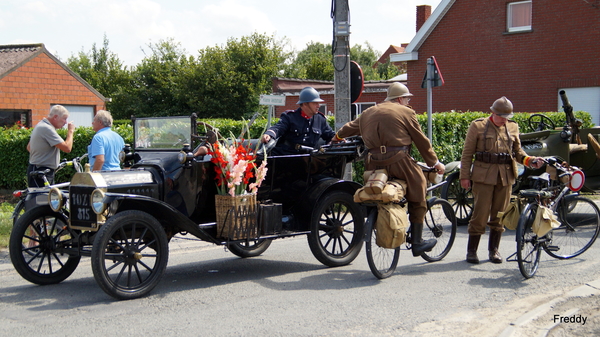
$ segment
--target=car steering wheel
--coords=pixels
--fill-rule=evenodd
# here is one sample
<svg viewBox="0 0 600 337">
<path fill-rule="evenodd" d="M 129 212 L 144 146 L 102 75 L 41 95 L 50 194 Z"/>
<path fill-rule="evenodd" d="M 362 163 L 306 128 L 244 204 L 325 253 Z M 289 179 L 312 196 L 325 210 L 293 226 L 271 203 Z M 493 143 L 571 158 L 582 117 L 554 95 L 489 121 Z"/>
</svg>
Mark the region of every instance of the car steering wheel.
<svg viewBox="0 0 600 337">
<path fill-rule="evenodd" d="M 267 143 L 263 143 L 261 142 L 257 150 L 256 151 L 256 158 L 259 160 L 264 160 L 265 152 L 267 156 L 268 156 L 273 148 L 275 147 L 277 143 L 277 139 L 271 138 L 270 139 Z"/>
<path fill-rule="evenodd" d="M 551 130 L 555 129 L 555 125 L 553 121 L 548 117 L 544 115 L 540 114 L 534 114 L 529 117 L 528 122 L 528 123 L 530 127 L 534 132 L 538 131 Z"/>
</svg>

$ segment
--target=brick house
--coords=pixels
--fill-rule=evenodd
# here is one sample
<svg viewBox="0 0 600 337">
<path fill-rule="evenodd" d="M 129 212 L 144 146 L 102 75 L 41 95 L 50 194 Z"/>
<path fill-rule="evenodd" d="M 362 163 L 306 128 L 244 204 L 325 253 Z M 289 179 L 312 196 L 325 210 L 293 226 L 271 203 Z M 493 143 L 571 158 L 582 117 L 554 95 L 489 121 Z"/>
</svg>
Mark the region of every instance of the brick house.
<svg viewBox="0 0 600 337">
<path fill-rule="evenodd" d="M 28 44 L 26 45 L 6 45 L 0 46 L 0 126 L 13 125 L 18 121 L 28 127 L 34 126 L 42 119 L 47 116 L 51 106 L 58 104 L 65 106 L 70 112 L 69 120 L 74 121 L 76 126 L 90 126 L 95 112 L 105 108 L 106 98 L 50 53 L 43 44 Z"/>
<path fill-rule="evenodd" d="M 595 124 L 600 124 L 600 23 L 600 1 L 590 1 L 532 0 L 526 1 L 496 0 L 442 0 L 433 13 L 426 20 L 415 36 L 403 53 L 390 55 L 393 62 L 407 61 L 408 85 L 415 96 L 410 102 L 417 112 L 427 111 L 426 90 L 421 87 L 428 57 L 435 56 L 445 81 L 444 86 L 433 89 L 433 111 L 488 111 L 492 102 L 500 96 L 506 96 L 514 103 L 515 111 L 526 112 L 559 111 L 562 105 L 558 94 L 559 90 L 565 90 L 575 110 L 591 112 Z M 420 11 L 429 6 L 418 6 L 417 11 L 417 22 Z"/>
<path fill-rule="evenodd" d="M 272 93 L 278 95 L 286 95 L 286 106 L 275 106 L 275 115 L 279 117 L 283 111 L 299 108 L 297 104 L 300 91 L 305 87 L 310 86 L 314 88 L 319 92 L 320 96 L 325 102 L 321 103 L 319 110 L 326 115 L 335 115 L 334 81 L 311 80 L 295 79 L 276 77 L 272 79 Z M 383 101 L 387 95 L 387 89 L 394 80 L 386 81 L 365 81 L 363 91 L 361 95 L 352 105 L 351 119 L 355 118 L 356 114 L 374 105 Z M 397 81 L 403 82 L 401 79 Z"/>
</svg>

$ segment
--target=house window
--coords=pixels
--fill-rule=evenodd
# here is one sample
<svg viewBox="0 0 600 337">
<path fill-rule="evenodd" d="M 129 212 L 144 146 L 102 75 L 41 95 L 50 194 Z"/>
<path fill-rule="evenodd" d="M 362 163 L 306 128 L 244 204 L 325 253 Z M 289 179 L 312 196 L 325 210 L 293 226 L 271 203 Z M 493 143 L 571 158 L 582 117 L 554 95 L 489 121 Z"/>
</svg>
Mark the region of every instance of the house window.
<svg viewBox="0 0 600 337">
<path fill-rule="evenodd" d="M 518 2 L 514 2 L 508 3 L 507 18 L 507 26 L 508 32 L 531 31 L 532 15 L 532 1 L 520 1 Z"/>
<path fill-rule="evenodd" d="M 359 116 L 363 111 L 371 107 L 376 105 L 376 103 L 374 102 L 361 102 L 359 103 L 353 103 L 351 109 L 351 119 L 353 120 Z"/>
<path fill-rule="evenodd" d="M 18 122 L 22 127 L 30 127 L 33 125 L 30 125 L 31 111 L 29 110 L 8 110 L 0 109 L 0 126 L 7 127 L 15 126 Z"/>
</svg>

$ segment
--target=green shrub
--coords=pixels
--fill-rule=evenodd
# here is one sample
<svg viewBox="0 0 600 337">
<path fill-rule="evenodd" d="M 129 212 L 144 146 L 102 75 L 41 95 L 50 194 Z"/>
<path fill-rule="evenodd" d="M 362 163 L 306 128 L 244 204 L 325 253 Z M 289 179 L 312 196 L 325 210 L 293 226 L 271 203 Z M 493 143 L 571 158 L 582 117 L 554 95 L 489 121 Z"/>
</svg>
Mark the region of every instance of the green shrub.
<svg viewBox="0 0 600 337">
<path fill-rule="evenodd" d="M 11 190 L 22 189 L 27 186 L 26 171 L 28 165 L 29 153 L 26 149 L 33 129 L 27 129 L 7 128 L 5 129 L 0 129 L 0 162 L 10 164 L 4 165 L 0 179 L 0 189 L 7 189 Z M 69 160 L 87 153 L 87 148 L 90 143 L 95 133 L 91 127 L 77 127 L 74 133 L 74 141 L 72 151 L 68 153 L 61 152 L 61 159 Z M 133 142 L 133 131 L 131 125 L 113 126 L 113 130 L 121 135 L 127 144 Z M 74 168 L 68 167 L 63 169 L 56 174 L 55 181 L 60 182 L 69 181 L 74 173 Z M 64 139 L 67 133 L 67 129 L 61 129 L 56 132 Z"/>
<path fill-rule="evenodd" d="M 489 116 L 488 112 L 450 112 L 432 114 L 433 147 L 441 162 L 446 163 L 460 159 L 466 133 L 471 121 L 483 117 Z M 25 175 L 29 155 L 26 149 L 32 129 L 20 129 L 16 127 L 0 129 L 0 162 L 5 163 L 0 176 L 0 189 L 21 189 L 26 187 L 26 179 Z M 225 119 L 200 119 L 218 129 L 222 137 L 239 137 L 246 128 L 249 121 Z M 68 160 L 86 153 L 94 133 L 92 127 L 77 127 L 74 136 L 74 144 L 72 152 L 68 154 L 61 152 L 61 158 Z M 121 135 L 127 144 L 133 144 L 133 129 L 130 120 L 115 120 L 113 130 Z M 263 114 L 254 121 L 249 130 L 249 136 L 246 132 L 242 138 L 249 139 L 255 139 L 261 136 L 267 126 L 267 118 Z M 513 118 L 519 125 L 521 132 L 532 132 L 528 124 L 530 113 L 516 113 Z M 565 122 L 565 115 L 561 112 L 549 112 L 543 114 L 552 119 L 557 127 L 563 126 Z M 583 121 L 582 128 L 588 128 L 593 126 L 590 114 L 583 112 L 575 112 L 575 117 Z M 57 173 L 56 182 L 68 181 L 74 172 L 72 168 L 66 168 Z M 353 164 L 354 170 L 353 179 L 362 183 L 363 162 Z M 427 133 L 427 114 L 416 116 L 424 132 Z M 418 160 L 422 161 L 422 156 L 413 148 L 412 155 Z M 335 121 L 333 116 L 328 116 L 330 127 L 334 128 Z M 66 129 L 62 129 L 57 132 L 65 139 Z M 273 119 L 272 124 L 276 123 L 279 119 Z"/>
</svg>

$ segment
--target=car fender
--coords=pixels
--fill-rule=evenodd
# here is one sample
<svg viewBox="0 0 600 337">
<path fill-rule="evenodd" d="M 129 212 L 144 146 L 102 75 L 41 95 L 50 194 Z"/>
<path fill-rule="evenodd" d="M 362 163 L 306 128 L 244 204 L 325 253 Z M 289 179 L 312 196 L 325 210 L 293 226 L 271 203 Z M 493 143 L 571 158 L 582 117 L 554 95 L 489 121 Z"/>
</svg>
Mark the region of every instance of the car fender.
<svg viewBox="0 0 600 337">
<path fill-rule="evenodd" d="M 188 232 L 203 240 L 215 243 L 219 242 L 203 230 L 186 216 L 169 204 L 160 200 L 150 197 L 141 195 L 112 193 L 105 193 L 104 203 L 109 204 L 116 200 L 120 201 L 119 206 L 116 212 L 121 212 L 127 210 L 141 210 L 151 215 L 157 219 L 165 229 L 168 234 L 171 227 L 179 228 L 172 233 L 183 231 Z"/>
</svg>

